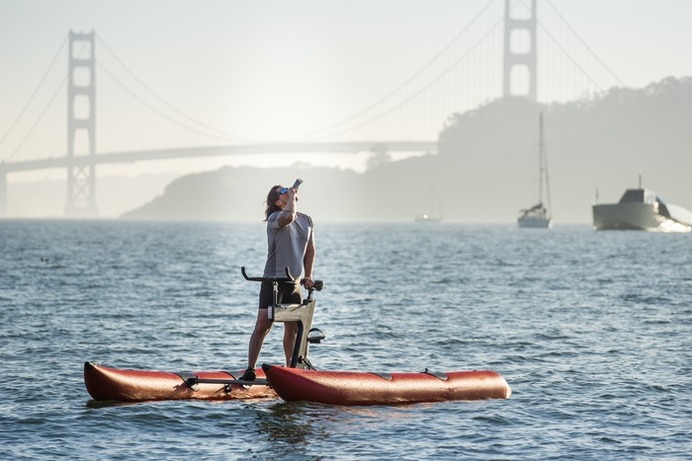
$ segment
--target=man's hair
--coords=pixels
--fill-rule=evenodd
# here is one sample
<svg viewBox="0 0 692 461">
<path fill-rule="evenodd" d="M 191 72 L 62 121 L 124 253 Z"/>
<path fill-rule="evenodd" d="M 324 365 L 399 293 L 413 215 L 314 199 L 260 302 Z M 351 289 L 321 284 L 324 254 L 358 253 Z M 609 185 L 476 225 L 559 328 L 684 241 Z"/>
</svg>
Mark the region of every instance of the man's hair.
<svg viewBox="0 0 692 461">
<path fill-rule="evenodd" d="M 270 190 L 267 195 L 266 203 L 265 216 L 264 221 L 267 221 L 271 214 L 276 211 L 280 211 L 282 209 L 274 203 L 279 199 L 279 195 L 277 190 L 281 185 L 274 185 Z"/>
</svg>

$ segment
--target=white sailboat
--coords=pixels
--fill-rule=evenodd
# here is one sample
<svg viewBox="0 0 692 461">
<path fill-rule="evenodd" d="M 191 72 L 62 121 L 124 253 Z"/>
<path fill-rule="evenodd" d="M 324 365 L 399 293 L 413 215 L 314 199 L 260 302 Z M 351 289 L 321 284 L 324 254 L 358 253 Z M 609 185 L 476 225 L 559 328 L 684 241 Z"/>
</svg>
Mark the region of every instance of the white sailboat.
<svg viewBox="0 0 692 461">
<path fill-rule="evenodd" d="M 439 223 L 442 219 L 442 209 L 440 200 L 436 189 L 432 180 L 431 181 L 430 204 L 426 213 L 419 214 L 414 217 L 414 222 Z"/>
<path fill-rule="evenodd" d="M 520 215 L 518 218 L 518 226 L 524 228 L 550 228 L 552 225 L 552 217 L 550 213 L 550 197 L 546 153 L 545 155 L 545 149 L 543 123 L 543 114 L 541 113 L 539 117 L 539 199 L 537 204 L 529 208 L 520 210 Z M 544 188 L 545 190 L 548 206 L 546 207 L 543 202 L 543 198 Z"/>
</svg>

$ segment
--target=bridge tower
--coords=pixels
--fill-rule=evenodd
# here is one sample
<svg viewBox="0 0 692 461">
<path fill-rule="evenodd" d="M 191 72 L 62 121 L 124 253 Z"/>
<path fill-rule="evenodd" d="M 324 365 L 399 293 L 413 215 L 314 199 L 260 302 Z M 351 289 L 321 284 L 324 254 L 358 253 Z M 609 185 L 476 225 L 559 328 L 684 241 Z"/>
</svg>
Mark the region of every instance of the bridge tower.
<svg viewBox="0 0 692 461">
<path fill-rule="evenodd" d="M 511 0 L 505 0 L 504 54 L 503 93 L 505 97 L 515 94 L 524 95 L 535 102 L 537 98 L 536 90 L 537 86 L 537 54 L 536 31 L 537 17 L 536 12 L 537 0 L 531 0 L 531 10 L 528 17 L 512 17 Z M 528 78 L 528 87 L 526 92 L 522 93 L 513 92 L 513 83 L 524 83 Z M 514 75 L 518 77 L 526 77 L 513 79 L 513 73 L 516 67 L 525 71 L 523 75 Z M 523 46 L 522 51 L 514 51 L 521 46 Z"/>
<path fill-rule="evenodd" d="M 95 216 L 97 212 L 95 198 L 95 144 L 96 112 L 94 32 L 86 33 L 78 33 L 70 30 L 69 39 L 69 72 L 68 95 L 68 144 L 67 149 L 68 169 L 66 215 L 74 217 Z"/>
</svg>

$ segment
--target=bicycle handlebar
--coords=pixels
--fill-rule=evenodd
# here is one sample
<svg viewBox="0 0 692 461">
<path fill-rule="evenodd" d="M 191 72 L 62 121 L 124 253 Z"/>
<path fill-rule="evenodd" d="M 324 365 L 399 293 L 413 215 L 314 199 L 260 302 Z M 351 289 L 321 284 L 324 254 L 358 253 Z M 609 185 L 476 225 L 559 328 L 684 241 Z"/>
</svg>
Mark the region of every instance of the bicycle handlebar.
<svg viewBox="0 0 692 461">
<path fill-rule="evenodd" d="M 288 267 L 285 267 L 286 277 L 278 277 L 274 276 L 266 277 L 249 277 L 244 266 L 241 267 L 241 272 L 244 278 L 248 281 L 256 281 L 261 282 L 265 281 L 276 282 L 294 282 L 297 280 L 292 275 Z M 321 291 L 325 283 L 321 280 L 314 280 L 311 290 Z M 304 278 L 299 283 L 304 285 Z"/>
<path fill-rule="evenodd" d="M 286 277 L 278 277 L 274 276 L 266 277 L 249 277 L 246 273 L 244 265 L 241 269 L 242 274 L 245 279 L 249 281 L 260 281 L 258 282 L 267 281 L 290 282 L 295 282 L 295 278 L 292 276 L 288 267 L 285 267 Z"/>
</svg>

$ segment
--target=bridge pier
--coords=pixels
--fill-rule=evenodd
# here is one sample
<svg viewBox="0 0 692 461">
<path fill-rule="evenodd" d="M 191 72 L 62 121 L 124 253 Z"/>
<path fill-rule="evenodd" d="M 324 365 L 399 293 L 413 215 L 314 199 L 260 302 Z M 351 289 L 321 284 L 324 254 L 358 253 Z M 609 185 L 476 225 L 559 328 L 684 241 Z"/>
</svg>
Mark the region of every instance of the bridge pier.
<svg viewBox="0 0 692 461">
<path fill-rule="evenodd" d="M 66 210 L 66 215 L 70 217 L 95 217 L 97 214 L 97 210 L 94 193 L 95 189 L 95 166 L 93 162 L 92 164 L 68 165 L 67 191 L 68 191 Z"/>
</svg>

